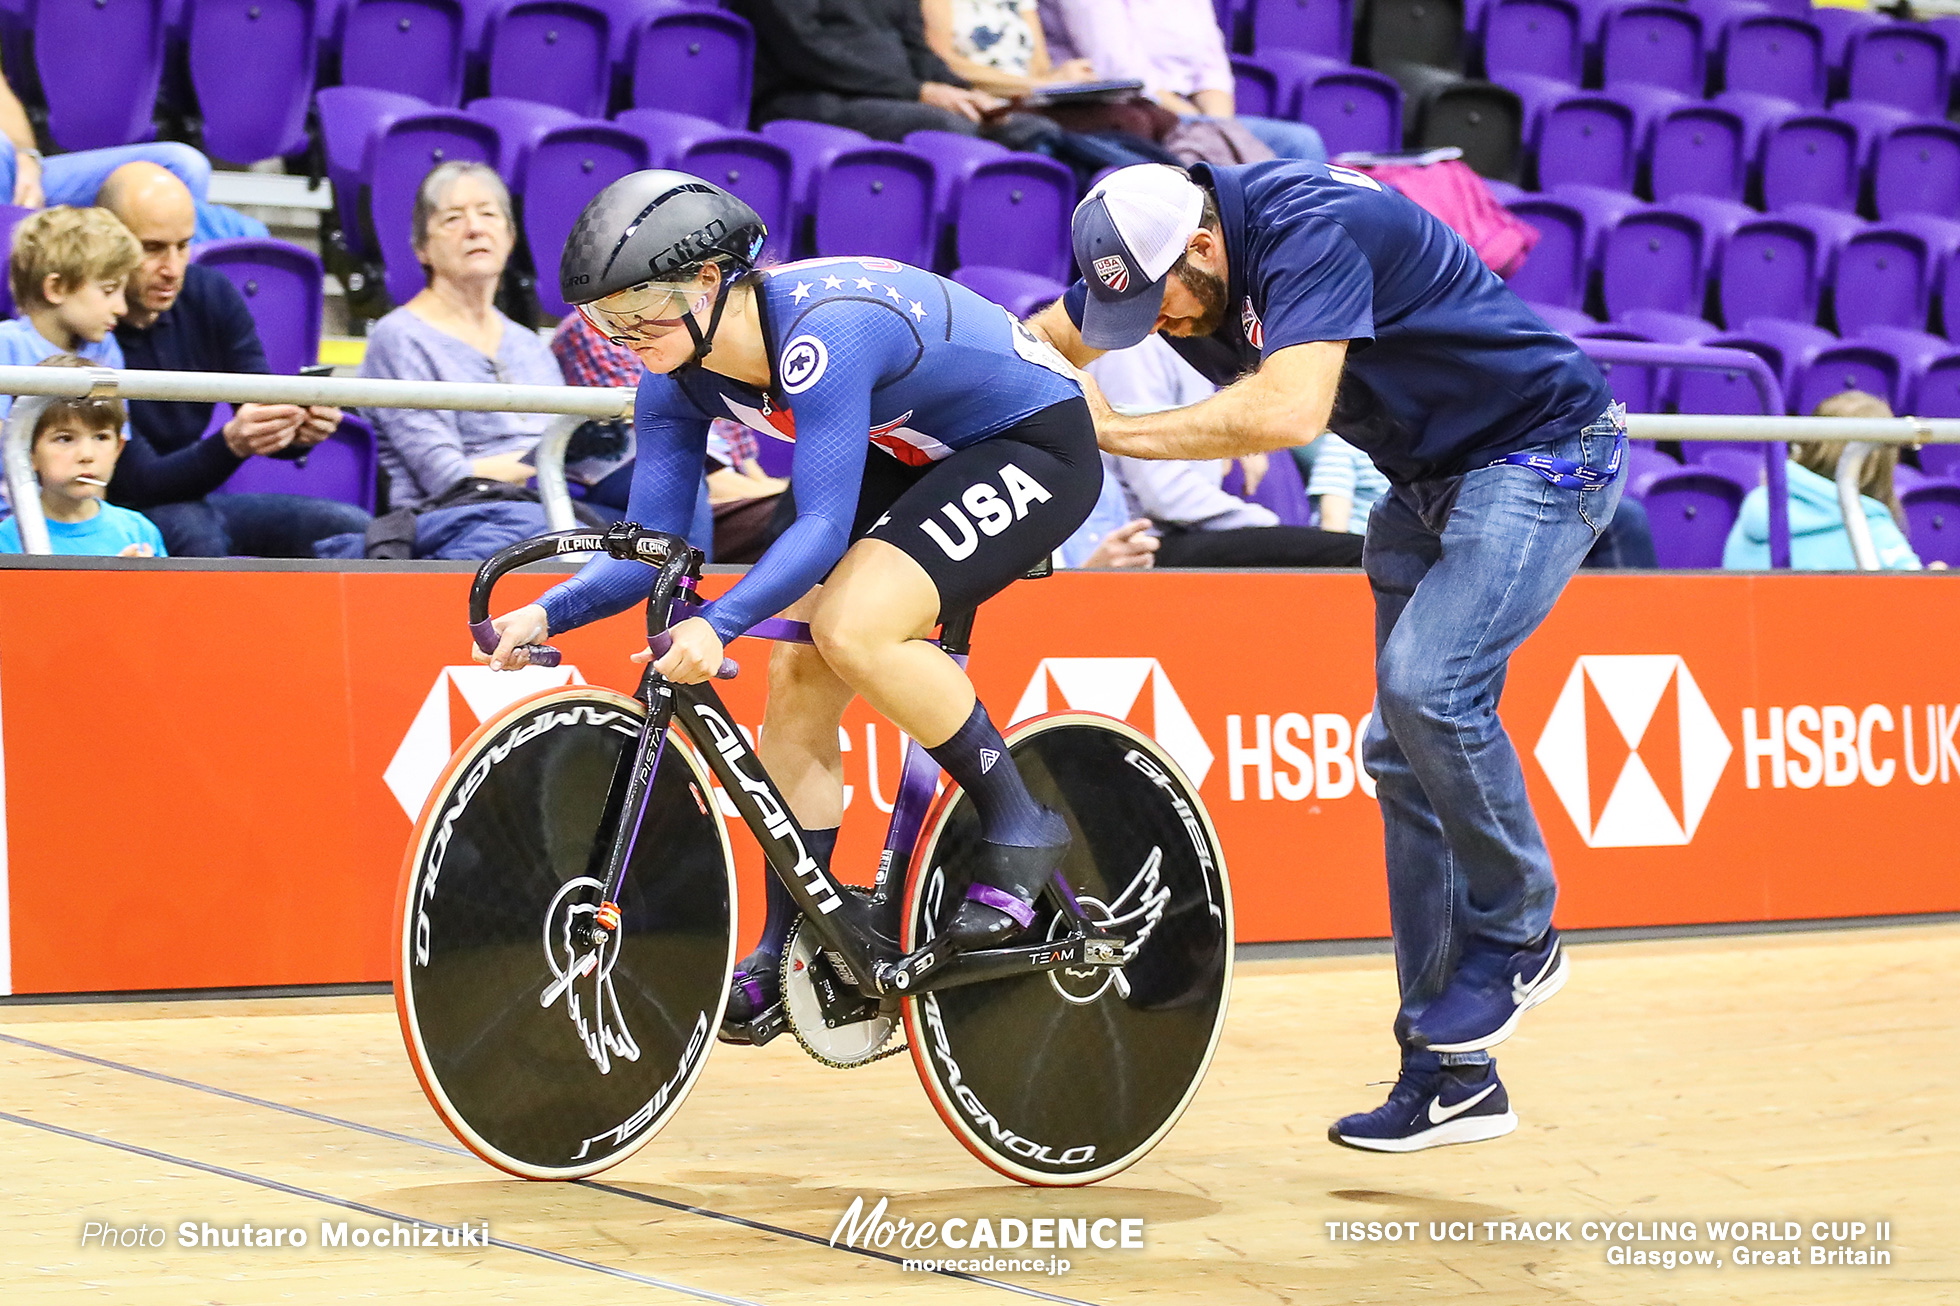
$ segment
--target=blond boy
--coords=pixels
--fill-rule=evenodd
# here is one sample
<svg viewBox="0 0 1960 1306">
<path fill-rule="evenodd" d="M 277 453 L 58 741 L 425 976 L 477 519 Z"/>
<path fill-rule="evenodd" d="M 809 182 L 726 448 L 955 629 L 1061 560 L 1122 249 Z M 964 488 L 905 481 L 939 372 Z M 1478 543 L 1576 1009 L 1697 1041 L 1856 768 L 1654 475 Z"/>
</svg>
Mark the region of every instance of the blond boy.
<svg viewBox="0 0 1960 1306">
<path fill-rule="evenodd" d="M 58 207 L 37 212 L 15 226 L 9 262 L 10 283 L 19 317 L 0 324 L 0 365 L 34 365 L 55 354 L 73 354 L 90 364 L 120 368 L 124 359 L 112 331 L 125 309 L 124 284 L 141 261 L 141 247 L 123 224 L 105 209 Z M 0 395 L 0 413 L 11 407 L 11 398 Z"/>
</svg>

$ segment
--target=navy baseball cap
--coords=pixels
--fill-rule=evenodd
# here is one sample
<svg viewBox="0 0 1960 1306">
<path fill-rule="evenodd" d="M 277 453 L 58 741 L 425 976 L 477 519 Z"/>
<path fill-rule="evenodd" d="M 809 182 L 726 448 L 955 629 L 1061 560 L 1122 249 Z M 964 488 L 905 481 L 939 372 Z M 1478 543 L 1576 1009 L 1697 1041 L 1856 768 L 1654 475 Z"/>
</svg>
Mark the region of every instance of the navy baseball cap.
<svg viewBox="0 0 1960 1306">
<path fill-rule="evenodd" d="M 1203 211 L 1203 192 L 1182 170 L 1162 164 L 1143 164 L 1118 169 L 1093 188 L 1075 210 L 1072 223 L 1073 251 L 1088 291 L 1079 332 L 1085 344 L 1102 351 L 1136 346 L 1151 333 L 1161 310 L 1166 278 L 1200 224 Z"/>
</svg>

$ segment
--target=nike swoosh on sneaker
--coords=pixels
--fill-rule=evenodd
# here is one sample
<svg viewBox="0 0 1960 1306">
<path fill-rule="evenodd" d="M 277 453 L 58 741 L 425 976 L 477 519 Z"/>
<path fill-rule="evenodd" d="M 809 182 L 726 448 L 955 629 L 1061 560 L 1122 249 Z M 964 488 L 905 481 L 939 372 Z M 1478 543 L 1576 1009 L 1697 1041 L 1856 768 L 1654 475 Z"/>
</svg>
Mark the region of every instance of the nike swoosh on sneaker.
<svg viewBox="0 0 1960 1306">
<path fill-rule="evenodd" d="M 1428 1108 L 1428 1117 L 1432 1124 L 1442 1124 L 1475 1106 L 1495 1091 L 1497 1084 L 1493 1083 L 1482 1090 L 1461 1102 L 1446 1108 L 1442 1104 L 1440 1095 L 1432 1100 Z"/>
<path fill-rule="evenodd" d="M 1535 988 L 1549 975 L 1559 956 L 1559 945 L 1555 944 L 1540 972 L 1527 984 L 1521 974 L 1512 976 L 1512 993 L 1514 1004 L 1522 1006 L 1530 997 Z"/>
</svg>

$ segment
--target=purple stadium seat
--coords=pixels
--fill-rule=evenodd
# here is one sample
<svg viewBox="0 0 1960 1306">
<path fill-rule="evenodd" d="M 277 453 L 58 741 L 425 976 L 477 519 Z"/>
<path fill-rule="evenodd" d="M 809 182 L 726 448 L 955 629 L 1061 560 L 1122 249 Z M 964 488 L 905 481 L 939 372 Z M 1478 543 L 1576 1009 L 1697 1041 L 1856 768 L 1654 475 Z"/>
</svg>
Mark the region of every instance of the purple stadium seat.
<svg viewBox="0 0 1960 1306">
<path fill-rule="evenodd" d="M 230 239 L 198 245 L 191 262 L 221 271 L 239 290 L 251 312 L 270 367 L 274 373 L 293 375 L 318 361 L 324 297 L 324 275 L 320 257 L 299 246 L 273 239 Z"/>
<path fill-rule="evenodd" d="M 1600 38 L 1602 81 L 1609 90 L 1631 83 L 1655 85 L 1699 98 L 1705 90 L 1707 75 L 1703 29 L 1700 17 L 1682 5 L 1671 3 L 1630 3 L 1605 9 Z"/>
<path fill-rule="evenodd" d="M 936 212 L 949 223 L 958 206 L 960 193 L 967 179 L 981 164 L 1009 156 L 1012 152 L 1005 147 L 981 137 L 967 136 L 959 133 L 927 130 L 908 133 L 902 141 L 904 146 L 928 157 L 934 162 L 938 184 L 934 202 Z"/>
<path fill-rule="evenodd" d="M 1731 22 L 1739 18 L 1764 13 L 1776 13 L 1775 7 L 1760 0 L 1687 0 L 1687 7 L 1702 18 L 1705 32 L 1713 40 Z M 1804 13 L 1795 16 L 1807 16 L 1808 0 L 1803 0 Z"/>
<path fill-rule="evenodd" d="M 1709 270 L 1710 239 L 1701 222 L 1689 214 L 1657 206 L 1627 215 L 1606 238 L 1601 264 L 1602 292 L 1608 314 L 1616 317 L 1632 308 L 1648 308 L 1693 315 L 1702 308 Z"/>
<path fill-rule="evenodd" d="M 1671 344 L 1698 344 L 1720 333 L 1720 328 L 1700 317 L 1654 309 L 1635 308 L 1627 310 L 1614 320 L 1616 324 L 1658 343 Z"/>
<path fill-rule="evenodd" d="M 1869 173 L 1878 146 L 1893 130 L 1920 120 L 1916 115 L 1892 105 L 1866 101 L 1840 100 L 1831 107 L 1830 114 L 1852 124 L 1857 131 L 1859 143 L 1858 162 L 1862 173 Z"/>
<path fill-rule="evenodd" d="M 464 46 L 464 9 L 459 0 L 354 0 L 346 11 L 344 33 L 340 46 L 341 78 L 345 85 L 377 88 L 413 95 L 437 107 L 455 107 L 461 100 L 466 62 Z"/>
<path fill-rule="evenodd" d="M 708 180 L 745 200 L 762 219 L 771 236 L 763 258 L 781 257 L 789 250 L 794 232 L 796 209 L 793 193 L 794 165 L 787 148 L 753 133 L 731 132 L 696 140 L 673 163 L 680 170 Z"/>
<path fill-rule="evenodd" d="M 628 109 L 615 118 L 615 125 L 640 135 L 649 144 L 651 167 L 671 167 L 682 152 L 697 142 L 726 134 L 726 129 L 717 123 L 688 114 L 652 109 Z"/>
<path fill-rule="evenodd" d="M 816 178 L 813 241 L 817 255 L 867 255 L 930 267 L 937 230 L 932 201 L 937 187 L 936 170 L 931 160 L 901 146 L 876 144 L 843 151 L 830 160 Z"/>
<path fill-rule="evenodd" d="M 10 204 L 0 204 L 0 248 L 10 248 L 13 228 L 23 219 L 35 211 Z M 0 278 L 0 318 L 11 318 L 16 314 L 8 278 Z"/>
<path fill-rule="evenodd" d="M 533 149 L 553 129 L 582 122 L 579 116 L 567 110 L 540 102 L 502 97 L 488 97 L 470 102 L 465 111 L 469 117 L 480 119 L 497 129 L 500 143 L 496 169 L 513 195 L 524 193 L 526 168 Z"/>
<path fill-rule="evenodd" d="M 1847 341 L 1819 351 L 1798 376 L 1792 398 L 1795 412 L 1808 415 L 1825 399 L 1847 390 L 1856 390 L 1875 395 L 1898 409 L 1901 363 L 1889 349 L 1859 341 Z"/>
<path fill-rule="evenodd" d="M 1765 400 L 1744 371 L 1680 370 L 1676 371 L 1669 399 L 1678 412 L 1701 414 L 1782 415 L 1783 406 L 1780 384 L 1772 412 L 1766 410 Z M 1774 369 L 1780 361 L 1780 354 L 1751 337 L 1734 332 L 1710 335 L 1697 342 L 1707 347 L 1741 349 L 1761 357 Z M 1684 453 L 1692 460 L 1695 447 L 1716 447 L 1684 441 Z"/>
<path fill-rule="evenodd" d="M 1671 456 L 1656 450 L 1651 445 L 1635 442 L 1630 447 L 1628 453 L 1628 474 L 1626 493 L 1643 500 L 1654 479 L 1681 470 L 1681 464 Z"/>
<path fill-rule="evenodd" d="M 784 146 L 790 153 L 794 162 L 797 204 L 806 207 L 813 203 L 817 176 L 836 155 L 846 150 L 870 146 L 876 143 L 868 136 L 848 128 L 802 120 L 784 119 L 765 123 L 759 130 L 763 136 Z"/>
<path fill-rule="evenodd" d="M 1722 37 L 1723 76 L 1725 88 L 1778 97 L 1808 108 L 1822 108 L 1827 88 L 1823 37 L 1813 22 L 1766 13 L 1742 15 L 1730 21 Z"/>
<path fill-rule="evenodd" d="M 1718 266 L 1720 305 L 1725 322 L 1740 323 L 1755 317 L 1766 317 L 1813 323 L 1817 316 L 1829 265 L 1824 239 L 1813 226 L 1773 215 L 1742 224 L 1733 235 Z"/>
<path fill-rule="evenodd" d="M 1846 82 L 1847 98 L 1891 104 L 1921 115 L 1943 115 L 1948 105 L 1950 79 L 1946 38 L 1938 32 L 1914 23 L 1894 23 L 1853 33 L 1847 53 Z"/>
<path fill-rule="evenodd" d="M 1537 230 L 1541 237 L 1522 265 L 1508 280 L 1509 287 L 1544 313 L 1551 310 L 1578 313 L 1584 304 L 1592 265 L 1591 252 L 1598 238 L 1588 229 L 1586 215 L 1573 205 L 1552 196 L 1531 196 L 1510 206 L 1511 212 Z"/>
<path fill-rule="evenodd" d="M 1650 174 L 1654 199 L 1663 203 L 1682 195 L 1698 194 L 1739 201 L 1746 196 L 1751 156 L 1745 124 L 1732 109 L 1713 103 L 1688 103 L 1668 111 L 1656 125 L 1650 149 Z"/>
<path fill-rule="evenodd" d="M 1074 272 L 1069 233 L 1076 199 L 1076 180 L 1070 169 L 1041 155 L 1011 154 L 982 164 L 968 177 L 959 197 L 955 228 L 957 266 L 972 263 L 1017 269 L 1061 281 Z"/>
<path fill-rule="evenodd" d="M 642 137 L 607 122 L 577 122 L 551 129 L 533 143 L 524 172 L 522 224 L 537 275 L 536 292 L 540 306 L 548 315 L 561 316 L 571 310 L 558 296 L 558 263 L 567 239 L 585 205 L 611 182 L 649 166 L 649 147 Z"/>
<path fill-rule="evenodd" d="M 1502 180 L 1486 179 L 1484 183 L 1492 196 L 1500 205 L 1508 206 L 1513 203 L 1523 200 L 1531 194 L 1522 187 Z"/>
<path fill-rule="evenodd" d="M 1352 151 L 1391 152 L 1402 148 L 1404 93 L 1399 83 L 1385 74 L 1365 68 L 1328 66 L 1296 82 L 1290 113 L 1277 115 L 1309 124 L 1319 131 L 1331 155 Z"/>
<path fill-rule="evenodd" d="M 55 141 L 66 150 L 85 150 L 148 141 L 155 135 L 152 120 L 162 72 L 166 21 L 162 0 L 68 0 L 52 2 L 37 6 L 32 24 L 36 65 L 48 109 L 48 128 Z"/>
<path fill-rule="evenodd" d="M 978 265 L 961 267 L 952 274 L 952 279 L 1004 307 L 1017 317 L 1024 318 L 1058 299 L 1067 288 L 1063 283 L 1022 271 Z"/>
<path fill-rule="evenodd" d="M 736 15 L 712 9 L 678 9 L 664 12 L 642 23 L 634 32 L 627 68 L 632 103 L 690 113 L 738 130 L 748 128 L 754 65 L 754 35 L 748 23 Z"/>
<path fill-rule="evenodd" d="M 1762 188 L 1765 208 L 1773 212 L 1793 202 L 1813 203 L 1850 212 L 1856 209 L 1861 174 L 1858 130 L 1849 122 L 1823 113 L 1808 113 L 1784 120 L 1768 131 L 1763 151 Z"/>
<path fill-rule="evenodd" d="M 1726 90 L 1710 98 L 1709 102 L 1736 114 L 1743 125 L 1745 134 L 1744 158 L 1752 169 L 1759 163 L 1762 146 L 1770 129 L 1782 121 L 1805 111 L 1804 107 L 1784 98 L 1742 90 Z"/>
<path fill-rule="evenodd" d="M 1960 354 L 1951 343 L 1926 332 L 1874 324 L 1865 328 L 1857 338 L 1857 342 L 1884 349 L 1895 357 L 1899 364 L 1898 411 L 1917 415 L 1923 407 L 1927 378 L 1935 377 L 1935 389 L 1948 384 L 1946 370 L 1960 362 Z M 1944 394 L 1934 394 L 1934 402 L 1943 402 Z"/>
<path fill-rule="evenodd" d="M 1854 37 L 1864 32 L 1887 25 L 1887 19 L 1867 9 L 1854 9 L 1832 6 L 1813 6 L 1808 20 L 1819 30 L 1823 42 L 1822 51 L 1827 70 L 1834 74 L 1842 73 L 1846 66 L 1848 51 Z"/>
<path fill-rule="evenodd" d="M 1568 336 L 1578 336 L 1599 325 L 1594 319 L 1578 309 L 1550 304 L 1527 301 L 1527 306 L 1554 330 Z"/>
<path fill-rule="evenodd" d="M 1649 483 L 1643 503 L 1649 515 L 1657 558 L 1663 568 L 1719 569 L 1727 538 L 1740 511 L 1746 488 L 1742 483 L 1718 470 L 1696 466 L 1658 476 Z"/>
<path fill-rule="evenodd" d="M 1248 7 L 1253 49 L 1262 54 L 1277 50 L 1293 50 L 1347 62 L 1352 55 L 1353 15 L 1350 0 L 1252 0 Z"/>
<path fill-rule="evenodd" d="M 1632 190 L 1641 143 L 1640 124 L 1633 110 L 1621 101 L 1599 92 L 1574 92 L 1545 105 L 1528 137 L 1535 152 L 1537 183 L 1542 190 L 1569 184 L 1589 185 L 1611 190 Z"/>
<path fill-rule="evenodd" d="M 1907 539 L 1923 564 L 1940 561 L 1951 567 L 1960 566 L 1960 483 L 1949 481 L 1929 481 L 1902 493 L 1900 497 L 1907 519 Z"/>
<path fill-rule="evenodd" d="M 1858 335 L 1868 326 L 1882 325 L 1923 331 L 1928 322 L 1934 267 L 1925 239 L 1914 233 L 1877 224 L 1847 239 L 1839 254 L 1834 278 L 1837 330 L 1846 337 Z"/>
<path fill-rule="evenodd" d="M 1909 490 L 1936 478 L 1931 478 L 1918 468 L 1906 462 L 1898 462 L 1893 468 L 1893 485 L 1896 493 L 1902 496 Z"/>
<path fill-rule="evenodd" d="M 1585 73 L 1585 50 L 1581 35 L 1581 15 L 1574 0 L 1493 0 L 1484 16 L 1484 63 L 1487 77 L 1508 83 L 1510 73 L 1547 77 L 1577 88 Z"/>
<path fill-rule="evenodd" d="M 612 17 L 603 9 L 580 0 L 517 0 L 492 14 L 486 32 L 488 89 L 492 96 L 526 99 L 555 105 L 587 118 L 603 115 L 611 90 Z"/>
<path fill-rule="evenodd" d="M 1653 412 L 1659 410 L 1665 390 L 1665 370 L 1653 366 L 1595 360 L 1596 365 L 1607 380 L 1615 400 L 1634 412 Z M 1615 340 L 1645 343 L 1656 343 L 1651 336 L 1625 326 L 1610 323 L 1595 325 L 1576 334 L 1574 340 Z"/>
<path fill-rule="evenodd" d="M 1764 358 L 1776 373 L 1790 402 L 1794 406 L 1796 386 L 1802 372 L 1819 353 L 1840 343 L 1833 333 L 1812 324 L 1774 319 L 1751 319 L 1744 322 L 1739 332 L 1732 332 L 1723 338 Z"/>
<path fill-rule="evenodd" d="M 1721 472 L 1748 488 L 1764 482 L 1766 470 L 1763 446 L 1759 444 L 1720 444 L 1707 441 L 1693 464 L 1699 468 Z"/>
<path fill-rule="evenodd" d="M 1908 213 L 1921 213 L 1950 218 L 1960 214 L 1960 128 L 1945 122 L 1927 120 L 1896 128 L 1876 144 L 1873 166 L 1873 194 L 1876 211 L 1884 220 Z"/>
<path fill-rule="evenodd" d="M 364 87 L 327 87 L 315 93 L 327 176 L 333 186 L 336 208 L 347 244 L 355 253 L 374 253 L 365 226 L 361 194 L 372 173 L 374 147 L 383 131 L 406 115 L 428 111 L 432 106 L 404 94 Z"/>
<path fill-rule="evenodd" d="M 369 211 L 376 242 L 386 270 L 386 289 L 398 305 L 424 288 L 424 274 L 413 253 L 411 223 L 415 193 L 430 170 L 442 162 L 465 160 L 496 166 L 501 148 L 500 135 L 492 125 L 453 110 L 414 113 L 397 119 L 380 134 L 373 147 L 369 191 Z"/>
<path fill-rule="evenodd" d="M 1923 26 L 1938 33 L 1947 41 L 1948 73 L 1950 79 L 1960 80 L 1960 14 L 1935 15 L 1924 20 Z"/>
<path fill-rule="evenodd" d="M 1258 117 L 1277 117 L 1284 104 L 1281 73 L 1261 56 L 1234 54 L 1230 60 L 1234 78 L 1234 103 L 1236 112 L 1242 115 Z"/>
<path fill-rule="evenodd" d="M 216 492 L 221 494 L 272 493 L 294 494 L 345 502 L 371 512 L 376 507 L 376 435 L 364 419 L 347 414 L 335 432 L 307 453 L 304 466 L 296 461 L 257 456 L 247 459 Z"/>
<path fill-rule="evenodd" d="M 205 150 L 215 158 L 243 163 L 301 152 L 307 143 L 306 120 L 315 81 L 314 0 L 193 0 L 188 37 L 189 72 L 203 120 Z"/>
<path fill-rule="evenodd" d="M 1662 206 L 1671 211 L 1686 214 L 1701 223 L 1706 238 L 1705 257 L 1710 279 L 1717 273 L 1731 237 L 1742 225 L 1760 217 L 1759 212 L 1737 202 L 1702 195 L 1684 195 Z"/>
</svg>

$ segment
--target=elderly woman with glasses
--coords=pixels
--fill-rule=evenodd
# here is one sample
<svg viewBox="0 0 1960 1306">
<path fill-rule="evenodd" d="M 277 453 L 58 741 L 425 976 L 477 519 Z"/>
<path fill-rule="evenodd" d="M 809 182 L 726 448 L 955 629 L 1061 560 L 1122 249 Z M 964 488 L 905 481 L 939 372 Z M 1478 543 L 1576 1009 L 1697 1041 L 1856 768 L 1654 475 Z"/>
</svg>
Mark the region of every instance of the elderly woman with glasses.
<svg viewBox="0 0 1960 1306">
<path fill-rule="evenodd" d="M 510 198 L 496 172 L 477 162 L 447 162 L 435 167 L 420 185 L 413 210 L 413 247 L 426 275 L 425 289 L 372 326 L 361 376 L 486 383 L 557 385 L 565 383 L 555 358 L 545 341 L 495 308 L 495 295 L 516 241 Z M 553 418 L 539 414 L 393 409 L 368 409 L 380 438 L 380 461 L 390 477 L 390 506 L 413 507 L 438 497 L 460 480 L 481 478 L 522 484 L 535 474 L 526 459 Z"/>
</svg>

